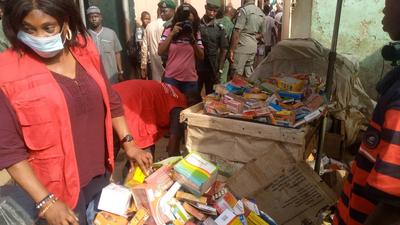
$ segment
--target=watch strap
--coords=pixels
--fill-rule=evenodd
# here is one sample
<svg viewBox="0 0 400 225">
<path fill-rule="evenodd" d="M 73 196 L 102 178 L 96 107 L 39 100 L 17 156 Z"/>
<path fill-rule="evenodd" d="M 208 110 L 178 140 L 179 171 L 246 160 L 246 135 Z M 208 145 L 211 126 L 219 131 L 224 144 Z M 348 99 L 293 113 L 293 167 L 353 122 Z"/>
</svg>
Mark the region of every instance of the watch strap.
<svg viewBox="0 0 400 225">
<path fill-rule="evenodd" d="M 124 143 L 133 141 L 133 139 L 132 135 L 128 134 L 122 138 L 120 142 L 122 143 L 120 144 L 124 144 Z"/>
</svg>

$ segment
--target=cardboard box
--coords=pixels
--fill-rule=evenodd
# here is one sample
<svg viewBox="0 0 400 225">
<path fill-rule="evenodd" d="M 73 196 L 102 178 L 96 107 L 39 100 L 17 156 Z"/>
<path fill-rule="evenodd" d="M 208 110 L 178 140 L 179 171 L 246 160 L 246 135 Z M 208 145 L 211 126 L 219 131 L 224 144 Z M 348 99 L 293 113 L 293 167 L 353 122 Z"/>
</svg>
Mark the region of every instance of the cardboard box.
<svg viewBox="0 0 400 225">
<path fill-rule="evenodd" d="M 306 158 L 316 146 L 312 144 L 309 144 L 311 139 L 318 134 L 317 126 L 313 126 L 309 124 L 299 129 L 281 127 L 253 122 L 217 117 L 204 114 L 203 109 L 203 102 L 181 111 L 181 122 L 188 124 L 186 145 L 187 149 L 192 152 L 199 152 L 215 158 L 220 159 L 228 163 L 232 162 L 245 164 L 253 160 L 258 158 L 266 152 L 266 149 L 275 149 L 283 151 L 292 156 L 295 160 L 300 161 Z M 217 164 L 218 167 L 224 167 L 224 165 Z"/>
<path fill-rule="evenodd" d="M 342 143 L 344 139 L 343 135 L 328 132 L 325 135 L 325 139 L 323 151 L 327 156 L 334 159 L 341 160 L 342 158 Z"/>
<path fill-rule="evenodd" d="M 270 224 L 263 220 L 263 219 L 253 212 L 249 212 L 247 216 L 246 215 L 246 219 L 248 223 L 248 225 L 268 225 Z"/>
<path fill-rule="evenodd" d="M 165 165 L 163 166 L 157 170 L 152 174 L 145 179 L 146 183 L 150 184 L 154 184 L 159 185 L 159 186 L 163 191 L 167 191 L 173 184 L 174 183 L 170 176 L 171 171 L 172 167 L 171 165 Z"/>
<path fill-rule="evenodd" d="M 175 199 L 173 199 L 168 203 L 171 205 L 171 209 L 173 214 L 177 220 L 184 224 L 192 218 L 187 212 L 180 202 Z"/>
<path fill-rule="evenodd" d="M 177 201 L 173 198 L 181 187 L 181 185 L 177 182 L 175 182 L 172 186 L 160 199 L 157 204 L 154 208 L 154 213 L 156 222 L 159 221 L 162 223 L 166 223 L 171 220 L 175 219 L 175 217 L 173 213 L 173 208 L 170 202 Z"/>
<path fill-rule="evenodd" d="M 243 202 L 245 210 L 255 213 L 256 215 L 260 215 L 260 212 L 258 208 L 257 204 L 254 203 L 244 198 L 243 197 L 241 201 Z"/>
<path fill-rule="evenodd" d="M 191 215 L 197 219 L 197 220 L 204 221 L 206 218 L 205 214 L 202 213 L 198 210 L 186 202 L 183 203 L 183 208 Z"/>
<path fill-rule="evenodd" d="M 144 207 L 149 210 L 151 217 L 148 219 L 147 224 L 156 225 L 162 225 L 174 217 L 170 213 L 170 208 L 167 202 L 171 195 L 172 198 L 180 187 L 180 185 L 173 185 L 169 191 L 163 195 L 158 191 L 157 185 L 153 184 L 141 184 L 143 185 L 138 185 L 132 188 L 132 192 L 135 203 L 138 208 Z"/>
<path fill-rule="evenodd" d="M 194 194 L 194 195 L 199 196 L 203 195 L 212 185 L 216 181 L 218 169 L 215 165 L 202 158 L 199 154 L 191 153 L 173 167 L 176 173 L 177 181 L 188 190 Z"/>
<path fill-rule="evenodd" d="M 221 225 L 227 225 L 231 223 L 236 217 L 236 216 L 231 210 L 227 209 L 224 212 L 215 219 L 216 224 Z"/>
<path fill-rule="evenodd" d="M 219 225 L 210 217 L 208 217 L 203 223 L 203 225 Z"/>
<path fill-rule="evenodd" d="M 219 213 L 221 213 L 227 209 L 233 210 L 238 203 L 238 201 L 234 195 L 230 192 L 226 192 L 222 197 L 218 199 L 214 205 L 218 212 Z"/>
<path fill-rule="evenodd" d="M 96 225 L 126 225 L 128 224 L 128 220 L 126 218 L 110 213 L 103 211 L 97 213 L 94 223 Z"/>
<path fill-rule="evenodd" d="M 294 159 L 278 149 L 267 149 L 265 154 L 252 162 L 248 164 L 228 180 L 228 185 L 231 191 L 236 195 L 250 198 L 255 200 L 259 208 L 275 219 L 278 224 L 283 225 L 316 224 L 319 212 L 323 211 L 336 203 L 336 196 L 332 191 L 310 167 L 304 162 L 296 162 Z"/>
<path fill-rule="evenodd" d="M 197 203 L 188 203 L 192 206 L 198 210 L 202 213 L 212 216 L 217 216 L 217 210 L 213 207 L 210 206 Z"/>
<path fill-rule="evenodd" d="M 139 166 L 135 166 L 134 168 L 130 170 L 124 181 L 124 186 L 130 188 L 136 185 L 143 184 L 146 177 L 146 176 L 143 172 Z"/>
<path fill-rule="evenodd" d="M 144 225 L 149 218 L 150 216 L 150 214 L 147 209 L 143 208 L 140 208 L 136 213 L 134 217 L 133 217 L 129 223 L 129 225 Z"/>
<path fill-rule="evenodd" d="M 337 196 L 338 198 L 341 195 L 345 181 L 348 175 L 348 172 L 345 170 L 336 170 L 338 171 L 329 172 L 322 175 L 322 178 L 327 184 L 333 190 Z"/>
<path fill-rule="evenodd" d="M 207 204 L 207 198 L 205 197 L 197 197 L 193 195 L 182 191 L 178 191 L 176 194 L 176 196 L 177 200 L 184 201 L 192 202 L 196 202 L 202 204 Z"/>
<path fill-rule="evenodd" d="M 301 92 L 304 87 L 305 84 L 303 80 L 300 80 L 290 76 L 285 76 L 287 77 L 282 77 L 276 78 L 277 82 L 277 87 L 283 90 Z"/>
<path fill-rule="evenodd" d="M 131 191 L 127 188 L 123 186 L 114 184 L 115 183 L 112 183 L 107 186 L 103 188 L 98 206 L 98 209 L 126 217 L 126 214 L 130 206 L 130 204 L 132 196 Z"/>
</svg>

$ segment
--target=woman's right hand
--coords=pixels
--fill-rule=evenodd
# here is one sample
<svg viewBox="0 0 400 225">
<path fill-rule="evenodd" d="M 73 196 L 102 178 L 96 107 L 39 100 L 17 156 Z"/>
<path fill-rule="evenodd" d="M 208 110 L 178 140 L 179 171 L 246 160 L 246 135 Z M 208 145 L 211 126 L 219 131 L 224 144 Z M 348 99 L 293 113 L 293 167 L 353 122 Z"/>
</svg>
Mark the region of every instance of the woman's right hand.
<svg viewBox="0 0 400 225">
<path fill-rule="evenodd" d="M 51 206 L 50 207 L 43 215 L 49 225 L 79 225 L 79 220 L 72 210 L 63 202 L 59 200 L 58 200 Z"/>
<path fill-rule="evenodd" d="M 143 150 L 138 148 L 133 145 L 125 145 L 124 147 L 126 154 L 126 155 L 131 162 L 136 162 L 145 174 L 148 175 L 148 171 L 150 170 L 153 163 L 153 158 L 151 154 Z"/>
<path fill-rule="evenodd" d="M 179 33 L 182 29 L 181 24 L 182 24 L 181 22 L 177 22 L 173 28 L 171 34 L 174 36 Z"/>
</svg>

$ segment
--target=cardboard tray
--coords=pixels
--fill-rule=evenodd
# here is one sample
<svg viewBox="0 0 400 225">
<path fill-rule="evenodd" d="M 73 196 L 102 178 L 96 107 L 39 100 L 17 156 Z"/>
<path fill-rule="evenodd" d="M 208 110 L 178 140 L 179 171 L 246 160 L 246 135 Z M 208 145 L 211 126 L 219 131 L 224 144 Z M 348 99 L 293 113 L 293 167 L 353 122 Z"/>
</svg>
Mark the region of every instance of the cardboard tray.
<svg viewBox="0 0 400 225">
<path fill-rule="evenodd" d="M 187 123 L 187 131 L 186 146 L 189 151 L 194 151 L 231 162 L 236 162 L 245 164 L 261 156 L 267 150 L 272 148 L 281 150 L 292 156 L 297 161 L 301 161 L 305 159 L 317 145 L 318 126 L 307 125 L 298 129 L 281 127 L 277 126 L 227 118 L 224 118 L 205 114 L 203 110 L 203 102 L 182 111 L 180 117 L 181 122 Z"/>
</svg>

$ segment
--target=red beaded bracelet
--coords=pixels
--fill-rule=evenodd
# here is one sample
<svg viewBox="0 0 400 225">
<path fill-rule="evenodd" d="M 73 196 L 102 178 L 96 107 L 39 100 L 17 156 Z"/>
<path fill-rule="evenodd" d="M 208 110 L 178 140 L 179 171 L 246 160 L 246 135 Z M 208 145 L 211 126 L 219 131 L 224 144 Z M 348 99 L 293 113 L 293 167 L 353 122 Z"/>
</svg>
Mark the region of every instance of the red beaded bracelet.
<svg viewBox="0 0 400 225">
<path fill-rule="evenodd" d="M 47 203 L 45 208 L 41 209 L 38 215 L 40 218 L 44 218 L 44 214 L 49 210 L 47 209 L 50 209 L 53 204 L 59 200 L 56 198 L 54 198 L 52 199 L 48 202 Z"/>
</svg>

